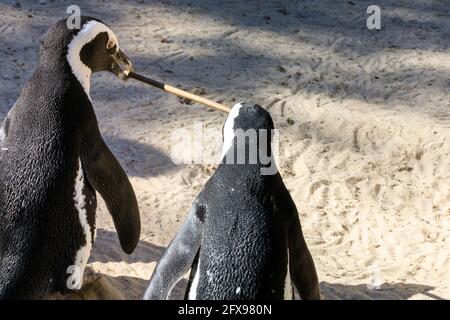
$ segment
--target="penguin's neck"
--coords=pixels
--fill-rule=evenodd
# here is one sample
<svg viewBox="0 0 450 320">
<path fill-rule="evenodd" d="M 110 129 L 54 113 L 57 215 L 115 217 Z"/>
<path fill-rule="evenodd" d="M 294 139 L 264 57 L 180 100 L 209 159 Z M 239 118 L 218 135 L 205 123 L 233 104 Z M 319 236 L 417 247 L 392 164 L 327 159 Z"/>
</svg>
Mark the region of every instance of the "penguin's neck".
<svg viewBox="0 0 450 320">
<path fill-rule="evenodd" d="M 90 93 L 91 69 L 84 64 L 81 60 L 78 47 L 73 46 L 69 45 L 68 50 L 60 48 L 51 48 L 51 51 L 41 47 L 39 62 L 40 66 L 46 70 L 54 69 L 57 70 L 64 70 L 65 73 L 70 70 L 75 77 L 81 85 L 90 100 Z"/>
<path fill-rule="evenodd" d="M 234 138 L 231 144 L 224 144 L 222 152 L 222 163 L 227 164 L 253 164 L 260 165 L 264 166 L 270 163 L 274 162 L 274 159 L 270 144 L 266 147 L 265 145 L 261 145 L 259 141 L 251 143 L 248 141 L 240 141 L 236 138 Z"/>
</svg>

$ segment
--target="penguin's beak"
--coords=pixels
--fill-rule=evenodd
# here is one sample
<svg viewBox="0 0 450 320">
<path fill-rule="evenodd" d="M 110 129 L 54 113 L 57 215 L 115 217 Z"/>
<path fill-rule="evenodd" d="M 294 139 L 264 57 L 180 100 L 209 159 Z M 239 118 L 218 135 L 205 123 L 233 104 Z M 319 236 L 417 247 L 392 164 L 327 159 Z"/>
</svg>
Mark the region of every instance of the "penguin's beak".
<svg viewBox="0 0 450 320">
<path fill-rule="evenodd" d="M 111 71 L 122 80 L 127 80 L 129 71 L 134 71 L 134 69 L 131 61 L 127 56 L 122 50 L 119 49 L 112 55 L 113 63 L 111 67 Z"/>
</svg>

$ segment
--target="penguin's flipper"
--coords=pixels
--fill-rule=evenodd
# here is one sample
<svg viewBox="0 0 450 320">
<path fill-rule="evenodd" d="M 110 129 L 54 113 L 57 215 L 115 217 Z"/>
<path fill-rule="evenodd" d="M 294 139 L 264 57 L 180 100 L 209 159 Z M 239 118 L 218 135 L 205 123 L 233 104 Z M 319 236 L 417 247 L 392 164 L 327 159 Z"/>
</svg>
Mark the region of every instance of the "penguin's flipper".
<svg viewBox="0 0 450 320">
<path fill-rule="evenodd" d="M 286 189 L 287 196 L 285 200 L 288 205 L 290 217 L 288 227 L 289 266 L 289 269 L 291 280 L 295 289 L 300 295 L 302 300 L 321 300 L 318 278 L 313 260 L 303 236 L 300 222 L 295 204 Z"/>
<path fill-rule="evenodd" d="M 141 229 L 141 225 L 138 204 L 133 188 L 126 174 L 121 166 L 103 140 L 96 125 L 91 131 L 85 140 L 82 150 L 81 159 L 84 171 L 89 182 L 100 194 L 104 200 L 113 219 L 115 227 L 118 233 L 120 243 L 122 248 L 127 254 L 131 254 L 137 245 L 139 240 Z"/>
<path fill-rule="evenodd" d="M 186 220 L 179 231 L 176 236 L 167 248 L 163 256 L 159 261 L 155 268 L 144 296 L 144 300 L 161 300 L 168 299 L 171 290 L 191 267 L 200 247 L 201 243 L 203 224 L 205 212 L 204 207 L 195 201 L 188 215 Z"/>
</svg>

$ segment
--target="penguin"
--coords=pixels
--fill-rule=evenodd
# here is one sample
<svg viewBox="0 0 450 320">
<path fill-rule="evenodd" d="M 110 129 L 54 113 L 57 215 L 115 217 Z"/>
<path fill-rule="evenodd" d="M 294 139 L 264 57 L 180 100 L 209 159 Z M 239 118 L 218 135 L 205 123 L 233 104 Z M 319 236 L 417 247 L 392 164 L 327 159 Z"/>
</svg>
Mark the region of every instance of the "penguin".
<svg viewBox="0 0 450 320">
<path fill-rule="evenodd" d="M 215 172 L 195 199 L 181 228 L 166 250 L 155 268 L 144 296 L 145 300 L 167 299 L 172 289 L 179 279 L 191 269 L 185 299 L 194 300 L 270 300 L 293 299 L 295 289 L 303 299 L 320 299 L 318 278 L 312 257 L 303 236 L 297 209 L 278 171 L 269 169 L 276 166 L 271 148 L 271 140 L 274 128 L 273 122 L 269 113 L 259 105 L 248 103 L 240 103 L 233 106 L 223 128 L 223 143 L 222 160 Z"/>
<path fill-rule="evenodd" d="M 128 254 L 132 253 L 139 241 L 141 224 L 136 196 L 125 172 L 103 140 L 99 130 L 90 95 L 90 77 L 93 72 L 108 71 L 123 79 L 124 70 L 132 70 L 132 63 L 121 49 L 116 36 L 110 28 L 99 19 L 81 16 L 79 29 L 70 29 L 64 18 L 51 26 L 40 42 L 38 67 L 25 85 L 15 105 L 9 112 L 0 131 L 0 299 L 42 299 L 52 292 L 67 293 L 81 288 L 85 269 L 96 234 L 96 191 L 104 199 L 117 231 L 122 249 Z"/>
</svg>

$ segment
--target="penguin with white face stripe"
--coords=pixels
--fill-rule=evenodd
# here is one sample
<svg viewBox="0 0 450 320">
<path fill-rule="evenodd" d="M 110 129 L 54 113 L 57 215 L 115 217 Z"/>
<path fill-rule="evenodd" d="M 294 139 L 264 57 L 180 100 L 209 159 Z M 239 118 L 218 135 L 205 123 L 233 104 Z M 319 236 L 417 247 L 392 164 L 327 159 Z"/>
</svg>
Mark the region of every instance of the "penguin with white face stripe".
<svg viewBox="0 0 450 320">
<path fill-rule="evenodd" d="M 122 248 L 127 253 L 132 253 L 139 240 L 140 232 L 140 216 L 135 194 L 124 171 L 101 137 L 89 93 L 91 73 L 109 70 L 120 78 L 125 70 L 132 70 L 131 62 L 121 50 L 116 36 L 102 21 L 89 17 L 81 17 L 81 30 L 68 29 L 66 20 L 59 21 L 46 32 L 41 43 L 38 67 L 24 88 L 14 107 L 9 111 L 0 132 L 0 299 L 41 299 L 51 292 L 62 292 L 81 288 L 84 271 L 95 236 L 96 190 L 102 196 L 113 219 Z"/>
<path fill-rule="evenodd" d="M 224 126 L 224 138 L 222 162 L 194 201 L 186 220 L 158 263 L 143 299 L 167 299 L 173 286 L 190 268 L 191 271 L 185 298 L 203 300 L 248 300 L 293 298 L 293 289 L 297 290 L 302 299 L 320 299 L 318 279 L 313 260 L 304 239 L 296 207 L 277 170 L 271 174 L 262 174 L 267 167 L 275 164 L 266 163 L 265 158 L 273 159 L 270 145 L 273 122 L 269 113 L 260 106 L 246 103 L 233 106 Z M 251 130 L 264 134 L 258 134 L 251 138 Z M 252 157 L 250 150 L 258 150 L 257 155 Z M 287 285 L 284 285 L 289 273 L 290 277 Z"/>
</svg>

